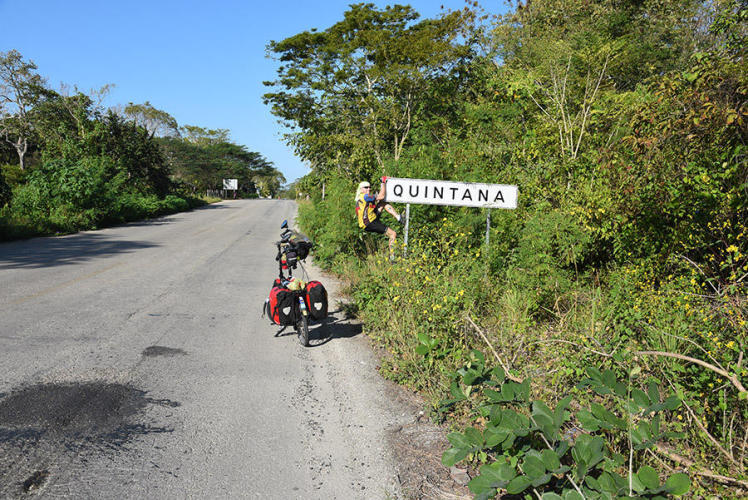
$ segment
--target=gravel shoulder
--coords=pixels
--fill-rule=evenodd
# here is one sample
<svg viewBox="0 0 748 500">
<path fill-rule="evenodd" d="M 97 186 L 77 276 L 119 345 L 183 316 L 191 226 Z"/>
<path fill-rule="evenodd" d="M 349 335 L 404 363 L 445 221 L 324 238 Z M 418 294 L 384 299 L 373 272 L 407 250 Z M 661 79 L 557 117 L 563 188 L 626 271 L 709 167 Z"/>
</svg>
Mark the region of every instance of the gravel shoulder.
<svg viewBox="0 0 748 500">
<path fill-rule="evenodd" d="M 381 447 L 370 447 L 370 457 L 382 457 L 369 460 L 386 460 L 395 472 L 395 481 L 387 485 L 382 496 L 373 496 L 368 498 L 401 498 L 410 500 L 463 499 L 473 498 L 466 486 L 467 476 L 459 471 L 446 469 L 441 463 L 441 455 L 449 446 L 446 436 L 448 430 L 431 422 L 424 413 L 425 402 L 418 394 L 381 377 L 377 372 L 380 362 L 381 352 L 362 331 L 362 325 L 358 320 L 346 317 L 342 307 L 350 300 L 341 292 L 341 283 L 329 273 L 322 273 L 313 264 L 307 266 L 312 278 L 322 281 L 330 296 L 331 324 L 327 325 L 333 339 L 346 338 L 345 342 L 331 342 L 331 348 L 325 358 L 336 381 L 330 386 L 339 388 L 341 382 L 346 389 L 338 393 L 337 400 L 341 402 L 340 415 L 346 417 L 345 401 L 350 401 L 353 407 L 369 407 L 372 411 L 357 425 L 362 425 L 382 436 Z"/>
</svg>

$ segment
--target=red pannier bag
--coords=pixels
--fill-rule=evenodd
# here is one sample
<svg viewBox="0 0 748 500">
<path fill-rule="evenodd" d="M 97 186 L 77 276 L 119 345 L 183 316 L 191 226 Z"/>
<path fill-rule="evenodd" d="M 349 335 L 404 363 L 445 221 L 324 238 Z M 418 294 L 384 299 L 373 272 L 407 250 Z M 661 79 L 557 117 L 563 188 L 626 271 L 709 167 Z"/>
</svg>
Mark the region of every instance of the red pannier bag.
<svg viewBox="0 0 748 500">
<path fill-rule="evenodd" d="M 286 326 L 294 324 L 294 293 L 286 288 L 281 286 L 273 286 L 270 292 L 268 301 L 266 303 L 267 313 L 271 320 L 277 325 Z"/>
<path fill-rule="evenodd" d="M 325 287 L 318 281 L 308 281 L 306 288 L 305 301 L 310 315 L 313 320 L 321 320 L 327 317 L 328 311 L 328 297 Z"/>
</svg>

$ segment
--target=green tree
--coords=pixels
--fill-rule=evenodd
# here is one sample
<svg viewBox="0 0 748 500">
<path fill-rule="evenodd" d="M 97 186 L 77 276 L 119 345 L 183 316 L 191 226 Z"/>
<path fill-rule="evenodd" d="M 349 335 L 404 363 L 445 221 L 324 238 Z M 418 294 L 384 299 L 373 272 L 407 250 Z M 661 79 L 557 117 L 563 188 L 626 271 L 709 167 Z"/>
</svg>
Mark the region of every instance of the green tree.
<svg viewBox="0 0 748 500">
<path fill-rule="evenodd" d="M 36 72 L 37 67 L 32 61 L 25 61 L 20 53 L 14 49 L 6 53 L 0 53 L 0 134 L 6 142 L 12 145 L 17 154 L 20 168 L 25 169 L 25 156 L 29 148 L 29 143 L 34 133 L 34 124 L 32 116 L 32 108 L 41 101 L 46 92 L 46 85 L 41 76 Z"/>
<path fill-rule="evenodd" d="M 315 169 L 335 169 L 349 176 L 359 175 L 362 168 L 370 172 L 376 167 L 383 171 L 385 160 L 391 157 L 398 161 L 421 112 L 431 82 L 450 71 L 459 60 L 467 55 L 467 48 L 457 42 L 465 21 L 462 11 L 445 15 L 439 19 L 416 22 L 418 15 L 410 6 L 394 5 L 379 11 L 373 4 L 354 4 L 344 15 L 344 19 L 322 32 L 306 31 L 279 42 L 270 42 L 267 52 L 279 59 L 278 80 L 264 83 L 274 90 L 264 95 L 265 103 L 272 105 L 272 112 L 295 131 L 285 136 L 301 158 L 310 162 Z"/>
<path fill-rule="evenodd" d="M 167 112 L 154 107 L 147 101 L 142 104 L 133 104 L 131 101 L 124 109 L 124 115 L 148 131 L 151 137 L 157 136 L 179 136 L 179 127 L 177 121 Z"/>
</svg>

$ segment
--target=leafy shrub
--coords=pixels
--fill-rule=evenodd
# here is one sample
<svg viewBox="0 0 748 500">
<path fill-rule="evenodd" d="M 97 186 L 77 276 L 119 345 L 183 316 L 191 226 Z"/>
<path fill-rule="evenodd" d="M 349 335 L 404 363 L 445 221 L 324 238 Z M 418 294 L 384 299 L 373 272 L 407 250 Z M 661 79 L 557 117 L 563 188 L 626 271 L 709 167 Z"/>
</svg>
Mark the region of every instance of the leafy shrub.
<svg viewBox="0 0 748 500">
<path fill-rule="evenodd" d="M 10 202 L 12 196 L 12 192 L 10 187 L 6 181 L 2 169 L 0 169 L 0 209 L 2 209 L 6 204 Z"/>
<path fill-rule="evenodd" d="M 60 160 L 47 162 L 29 175 L 27 183 L 16 190 L 13 199 L 13 214 L 22 217 L 49 219 L 54 225 L 66 231 L 95 227 L 110 216 L 118 195 L 125 183 L 125 175 L 117 171 L 113 163 L 105 158 L 83 158 L 75 162 Z"/>
</svg>

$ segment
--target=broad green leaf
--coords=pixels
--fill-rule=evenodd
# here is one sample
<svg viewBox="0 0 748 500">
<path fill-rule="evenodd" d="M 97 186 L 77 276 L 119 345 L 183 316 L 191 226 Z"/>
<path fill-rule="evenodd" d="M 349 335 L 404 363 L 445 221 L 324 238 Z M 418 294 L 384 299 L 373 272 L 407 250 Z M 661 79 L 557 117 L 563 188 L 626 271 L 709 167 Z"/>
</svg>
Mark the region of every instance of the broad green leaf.
<svg viewBox="0 0 748 500">
<path fill-rule="evenodd" d="M 565 491 L 563 496 L 563 500 L 584 500 L 584 498 L 580 493 L 575 490 L 567 490 L 569 491 Z"/>
<path fill-rule="evenodd" d="M 522 470 L 532 481 L 544 475 L 546 471 L 544 463 L 540 458 L 533 456 L 529 456 L 525 458 L 522 464 Z"/>
<path fill-rule="evenodd" d="M 505 402 L 512 401 L 515 397 L 515 387 L 517 384 L 510 382 L 504 384 L 501 389 L 501 397 L 504 399 L 500 400 Z"/>
<path fill-rule="evenodd" d="M 637 473 L 638 478 L 640 481 L 647 489 L 652 490 L 659 488 L 660 484 L 659 478 L 657 473 L 653 467 L 649 466 L 642 466 Z"/>
<path fill-rule="evenodd" d="M 552 476 L 551 474 L 545 474 L 537 478 L 532 481 L 531 486 L 535 487 L 536 488 L 547 483 L 551 480 Z"/>
<path fill-rule="evenodd" d="M 591 367 L 587 367 L 585 371 L 590 379 L 599 383 L 602 383 L 602 374 L 597 368 L 589 366 Z"/>
<path fill-rule="evenodd" d="M 616 385 L 614 390 L 615 394 L 621 397 L 626 397 L 627 395 L 627 385 L 622 382 L 618 382 Z"/>
<path fill-rule="evenodd" d="M 560 400 L 554 412 L 554 422 L 556 427 L 560 428 L 563 423 L 567 420 L 569 415 L 566 411 L 573 397 L 570 395 Z"/>
<path fill-rule="evenodd" d="M 676 409 L 680 406 L 681 402 L 680 398 L 676 396 L 669 396 L 664 402 L 666 408 L 671 411 Z"/>
<path fill-rule="evenodd" d="M 479 364 L 484 365 L 485 363 L 485 358 L 484 354 L 480 351 L 472 348 L 471 353 L 472 356 Z"/>
<path fill-rule="evenodd" d="M 464 430 L 464 434 L 466 438 L 472 447 L 479 447 L 483 445 L 483 437 L 480 430 L 470 427 Z"/>
<path fill-rule="evenodd" d="M 465 448 L 450 448 L 443 453 L 442 458 L 442 464 L 447 467 L 450 467 L 454 465 L 458 462 L 464 459 L 469 453 L 469 449 Z"/>
<path fill-rule="evenodd" d="M 497 366 L 491 372 L 494 378 L 500 383 L 504 382 L 505 378 L 506 380 L 506 375 L 502 367 L 498 366 Z"/>
<path fill-rule="evenodd" d="M 575 415 L 584 429 L 588 431 L 594 432 L 600 429 L 602 422 L 592 415 L 592 413 L 586 410 L 581 410 Z"/>
<path fill-rule="evenodd" d="M 580 458 L 575 458 L 576 466 L 574 469 L 574 475 L 577 480 L 582 480 L 588 474 L 589 468 L 586 461 Z M 575 452 L 572 450 L 572 454 Z"/>
<path fill-rule="evenodd" d="M 480 473 L 489 477 L 497 481 L 501 481 L 508 482 L 518 475 L 514 467 L 508 463 L 504 462 L 493 462 L 495 463 L 483 465 L 480 469 Z"/>
<path fill-rule="evenodd" d="M 530 378 L 524 380 L 521 384 L 518 385 L 515 391 L 515 397 L 518 401 L 525 402 L 529 401 L 531 387 L 530 384 Z"/>
<path fill-rule="evenodd" d="M 635 387 L 632 391 L 632 397 L 634 402 L 641 408 L 646 408 L 650 406 L 651 402 L 648 396 L 641 390 Z"/>
<path fill-rule="evenodd" d="M 502 394 L 498 392 L 491 389 L 485 389 L 483 392 L 485 396 L 489 398 L 490 400 L 498 402 L 505 402 L 506 400 Z"/>
<path fill-rule="evenodd" d="M 592 403 L 590 407 L 593 415 L 597 418 L 610 425 L 618 428 L 622 430 L 626 430 L 627 426 L 626 421 L 617 417 L 610 411 L 601 405 L 597 403 Z"/>
<path fill-rule="evenodd" d="M 510 481 L 506 487 L 507 493 L 512 494 L 518 494 L 522 492 L 530 486 L 532 482 L 532 480 L 526 476 L 519 476 Z"/>
<path fill-rule="evenodd" d="M 548 449 L 541 451 L 542 460 L 544 465 L 547 470 L 553 472 L 560 468 L 561 463 L 559 458 L 557 454 L 553 450 Z"/>
<path fill-rule="evenodd" d="M 615 480 L 616 477 L 620 478 L 621 477 L 607 472 L 603 472 L 598 479 L 598 484 L 600 487 L 600 491 L 614 495 L 618 493 L 619 488 Z"/>
<path fill-rule="evenodd" d="M 496 493 L 496 486 L 494 486 L 495 481 L 491 478 L 483 475 L 479 475 L 469 481 L 468 488 L 476 495 L 492 493 L 491 495 L 483 497 L 486 498 L 494 498 Z"/>
<path fill-rule="evenodd" d="M 422 345 L 418 345 L 415 349 L 416 353 L 422 356 L 426 356 L 429 353 L 430 349 L 428 346 L 421 344 Z"/>
<path fill-rule="evenodd" d="M 555 493 L 551 492 L 547 492 L 542 495 L 542 500 L 563 500 L 563 498 L 559 495 Z"/>
<path fill-rule="evenodd" d="M 460 448 L 471 448 L 472 446 L 470 442 L 466 436 L 461 433 L 455 432 L 447 435 L 448 441 L 454 446 Z"/>
<path fill-rule="evenodd" d="M 602 491 L 602 487 L 600 485 L 598 480 L 591 476 L 587 476 L 585 479 L 585 484 L 590 488 L 597 491 Z"/>
<path fill-rule="evenodd" d="M 646 486 L 642 483 L 637 474 L 633 474 L 631 479 L 631 483 L 633 490 L 640 494 L 646 491 Z"/>
<path fill-rule="evenodd" d="M 650 399 L 653 404 L 660 402 L 660 396 L 658 388 L 658 383 L 656 379 L 650 378 L 647 384 L 647 392 Z"/>
<path fill-rule="evenodd" d="M 688 492 L 690 488 L 691 484 L 690 478 L 687 474 L 683 473 L 676 473 L 669 477 L 665 483 L 664 486 L 669 493 L 673 495 L 679 496 L 684 494 Z"/>
<path fill-rule="evenodd" d="M 481 373 L 475 370 L 468 370 L 463 377 L 463 383 L 470 386 L 474 385 L 475 381 L 481 377 L 482 375 Z"/>
<path fill-rule="evenodd" d="M 453 381 L 450 387 L 450 392 L 453 397 L 458 400 L 462 400 L 466 399 L 466 395 L 464 393 L 458 385 L 456 381 Z"/>
<path fill-rule="evenodd" d="M 604 385 L 613 390 L 617 381 L 615 374 L 612 370 L 606 369 L 602 374 L 602 381 Z"/>
<path fill-rule="evenodd" d="M 532 411 L 533 417 L 537 419 L 538 416 L 544 417 L 544 420 L 553 425 L 554 417 L 553 413 L 544 402 L 540 401 L 532 401 Z"/>
<path fill-rule="evenodd" d="M 510 434 L 510 432 L 497 430 L 496 428 L 490 427 L 484 431 L 484 435 L 485 445 L 490 448 L 494 447 L 505 441 Z"/>
</svg>

